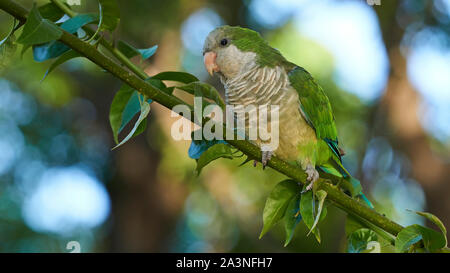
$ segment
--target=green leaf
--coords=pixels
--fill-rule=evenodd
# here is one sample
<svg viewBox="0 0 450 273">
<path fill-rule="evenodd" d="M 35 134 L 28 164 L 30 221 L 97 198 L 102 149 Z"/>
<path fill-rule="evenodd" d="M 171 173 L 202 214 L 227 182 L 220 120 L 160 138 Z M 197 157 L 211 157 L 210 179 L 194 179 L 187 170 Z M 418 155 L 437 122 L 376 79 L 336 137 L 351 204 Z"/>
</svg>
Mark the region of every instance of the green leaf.
<svg viewBox="0 0 450 273">
<path fill-rule="evenodd" d="M 315 236 L 316 240 L 320 243 L 321 239 L 320 238 L 320 233 L 318 229 L 312 229 L 315 219 L 314 215 L 315 203 L 313 196 L 313 192 L 311 190 L 309 191 L 305 191 L 301 194 L 300 209 L 305 224 L 308 228 Z M 305 190 L 306 189 L 306 185 L 305 184 L 304 189 Z"/>
<path fill-rule="evenodd" d="M 360 252 L 363 253 L 381 253 L 383 249 L 384 250 L 380 242 L 376 241 L 369 241 L 367 244 L 366 249 Z"/>
<path fill-rule="evenodd" d="M 133 118 L 141 109 L 141 102 L 145 98 L 135 90 L 124 83 L 116 94 L 112 102 L 110 109 L 110 113 L 109 117 L 114 139 L 117 145 L 118 141 L 118 135 Z M 145 81 L 162 90 L 166 90 L 166 86 L 162 81 L 150 78 Z M 135 136 L 142 132 L 147 127 L 137 127 L 134 137 Z M 150 103 L 153 101 L 148 98 L 147 102 Z M 146 124 L 145 119 L 142 123 Z"/>
<path fill-rule="evenodd" d="M 326 218 L 327 214 L 327 210 L 326 201 L 323 205 L 319 220 L 319 222 L 321 222 Z"/>
<path fill-rule="evenodd" d="M 122 118 L 118 132 L 119 135 L 121 131 L 122 131 L 127 124 L 131 121 L 136 114 L 140 112 L 140 100 L 139 96 L 140 96 L 138 92 L 134 90 L 132 90 L 132 92 L 131 96 L 127 102 L 124 109 L 123 110 L 122 114 Z"/>
<path fill-rule="evenodd" d="M 112 102 L 110 109 L 110 114 L 109 116 L 110 120 L 110 124 L 112 129 L 115 142 L 118 144 L 118 135 L 123 128 L 133 117 L 140 110 L 140 106 L 139 101 L 136 93 L 136 100 L 130 100 L 135 92 L 135 90 L 128 85 L 124 84 L 119 90 L 116 94 Z"/>
<path fill-rule="evenodd" d="M 145 120 L 148 115 L 150 111 L 150 104 L 146 101 L 142 101 L 140 107 L 141 105 L 141 112 L 138 119 L 130 133 L 117 145 L 112 149 L 115 149 L 119 147 L 125 143 L 134 136 L 137 134 L 135 134 L 138 130 L 138 129 L 143 121 Z"/>
<path fill-rule="evenodd" d="M 0 41 L 0 69 L 2 69 L 10 64 L 11 56 L 13 56 L 17 48 L 17 46 L 15 43 L 15 37 L 14 33 L 15 29 L 16 21 L 14 20 L 13 26 L 11 30 L 8 34 L 4 39 Z"/>
<path fill-rule="evenodd" d="M 233 153 L 229 145 L 228 144 L 224 144 L 220 143 L 222 144 L 217 144 L 213 146 L 208 149 L 201 155 L 197 161 L 197 169 L 196 167 L 197 174 L 200 174 L 201 170 L 207 165 L 213 161 L 219 158 L 225 158 L 232 159 L 233 157 Z"/>
<path fill-rule="evenodd" d="M 375 232 L 369 229 L 365 228 L 361 228 L 351 233 L 348 239 L 347 252 L 352 253 L 360 253 L 364 251 L 368 250 L 368 244 L 371 242 L 375 242 L 379 239 L 378 238 Z M 371 248 L 370 246 L 369 249 Z"/>
<path fill-rule="evenodd" d="M 237 166 L 240 167 L 253 160 L 250 156 L 247 156 L 245 160 L 240 164 Z"/>
<path fill-rule="evenodd" d="M 124 128 L 133 118 L 141 109 L 141 105 L 140 101 L 143 101 L 143 96 L 138 93 L 138 92 L 124 83 L 116 94 L 111 104 L 109 117 L 114 139 L 117 145 L 118 141 L 118 135 Z M 136 132 L 141 132 L 142 128 L 136 128 Z M 154 83 L 152 84 L 159 85 L 154 81 L 150 81 Z M 151 100 L 147 100 L 148 103 L 151 103 Z M 161 82 L 162 86 L 165 85 Z"/>
<path fill-rule="evenodd" d="M 162 72 L 152 77 L 152 78 L 162 80 L 174 81 L 183 83 L 188 84 L 192 82 L 195 82 L 200 80 L 193 75 L 185 72 L 178 72 L 168 71 L 166 72 Z"/>
<path fill-rule="evenodd" d="M 222 108 L 225 108 L 225 104 L 220 95 L 218 91 L 212 86 L 206 83 L 201 83 L 203 82 L 195 81 L 197 82 L 192 82 L 186 85 L 180 86 L 177 87 L 177 88 L 185 91 L 196 96 L 199 96 L 213 100 L 218 105 Z"/>
<path fill-rule="evenodd" d="M 395 240 L 395 248 L 397 252 L 404 252 L 408 250 L 411 246 L 421 240 L 423 240 L 424 246 L 428 251 L 434 251 L 441 248 L 445 247 L 446 241 L 443 234 L 431 229 L 415 224 L 410 226 L 406 227 L 400 231 Z"/>
<path fill-rule="evenodd" d="M 15 40 L 14 39 L 13 35 L 16 29 L 16 20 L 14 19 L 12 27 L 10 31 L 4 39 L 0 41 L 0 46 L 8 43 L 9 41 L 9 43 L 13 42 L 13 41 L 9 40 L 12 36 L 12 39 L 13 40 Z"/>
<path fill-rule="evenodd" d="M 71 50 L 70 50 L 61 55 L 58 59 L 54 61 L 46 72 L 44 76 L 41 81 L 41 82 L 58 66 L 70 60 L 75 58 L 82 57 L 78 52 Z"/>
<path fill-rule="evenodd" d="M 202 131 L 202 129 L 198 129 L 198 130 L 192 132 L 191 137 L 192 140 L 188 151 L 188 156 L 193 159 L 199 159 L 201 155 L 211 147 L 214 145 L 221 143 L 225 144 L 227 143 L 223 140 L 217 140 L 215 139 L 211 140 L 207 140 L 202 138 L 201 140 L 195 140 L 194 138 L 195 132 L 199 130 Z"/>
<path fill-rule="evenodd" d="M 135 137 L 141 134 L 146 131 L 147 125 L 147 119 L 149 118 L 145 118 L 139 125 L 136 130 L 132 136 L 133 137 Z"/>
<path fill-rule="evenodd" d="M 308 234 L 312 232 L 314 230 L 320 219 L 324 219 L 320 216 L 322 216 L 322 210 L 324 206 L 324 202 L 327 195 L 326 191 L 320 190 L 315 193 L 315 194 L 319 202 L 318 211 L 317 209 L 317 214 L 315 217 L 314 223 L 313 224 Z"/>
<path fill-rule="evenodd" d="M 447 233 L 446 229 L 444 225 L 440 219 L 434 215 L 430 213 L 424 212 L 420 212 L 416 211 L 417 214 L 426 218 L 433 223 L 438 226 L 444 236 L 445 240 L 445 246 L 447 246 L 447 236 L 446 238 Z"/>
<path fill-rule="evenodd" d="M 276 185 L 270 194 L 266 201 L 263 214 L 263 228 L 259 237 L 260 239 L 277 223 L 282 219 L 291 200 L 294 196 L 300 192 L 300 188 L 295 180 L 284 180 Z"/>
<path fill-rule="evenodd" d="M 38 62 L 42 62 L 51 59 L 61 56 L 64 53 L 70 50 L 70 48 L 64 44 L 58 41 L 51 41 L 53 42 L 43 44 L 41 45 L 34 45 L 33 48 L 33 59 Z"/>
<path fill-rule="evenodd" d="M 175 88 L 176 87 L 172 86 L 170 87 L 166 87 L 166 88 L 161 91 L 163 91 L 168 94 L 171 95 L 172 95 Z"/>
<path fill-rule="evenodd" d="M 13 24 L 11 29 L 4 39 L 0 41 L 0 46 L 9 42 L 12 42 L 7 40 L 12 36 L 13 36 L 13 35 L 16 30 L 16 19 L 14 19 Z"/>
<path fill-rule="evenodd" d="M 117 45 L 117 47 L 127 58 L 131 58 L 138 55 L 141 55 L 142 59 L 145 60 L 149 58 L 154 55 L 158 47 L 157 45 L 151 47 L 146 49 L 137 49 L 131 45 L 123 41 L 119 41 Z"/>
<path fill-rule="evenodd" d="M 105 30 L 108 30 L 112 32 L 116 29 L 119 23 L 120 19 L 120 11 L 116 0 L 99 0 L 99 21 L 96 32 L 93 34 L 87 42 L 91 42 L 95 38 L 96 38 L 98 33 Z"/>
<path fill-rule="evenodd" d="M 40 62 L 46 61 L 46 60 L 58 57 L 64 53 L 70 50 L 70 48 L 64 44 L 58 41 L 53 41 L 40 45 L 33 45 L 33 57 L 35 61 Z M 66 31 L 73 34 L 78 31 L 77 30 L 86 25 L 94 22 L 98 20 L 98 16 L 94 14 L 81 14 L 69 19 L 63 23 L 60 27 Z"/>
<path fill-rule="evenodd" d="M 99 20 L 99 16 L 97 14 L 89 13 L 87 14 L 79 14 L 69 19 L 62 23 L 60 27 L 68 32 L 73 34 L 73 33 L 77 32 L 78 29 L 88 24 L 94 23 L 95 22 Z"/>
<path fill-rule="evenodd" d="M 156 44 L 155 46 L 145 49 L 138 49 L 139 53 L 140 53 L 143 59 L 144 60 L 145 60 L 149 58 L 154 55 L 158 47 Z"/>
<path fill-rule="evenodd" d="M 445 236 L 441 233 L 429 228 L 418 225 L 417 229 L 421 231 L 425 248 L 430 251 L 434 251 L 438 249 L 442 248 L 446 246 L 446 240 Z"/>
<path fill-rule="evenodd" d="M 166 89 L 166 85 L 160 80 L 156 79 L 149 77 L 151 78 L 149 78 L 145 80 L 148 84 L 149 83 L 155 87 L 162 90 Z"/>
<path fill-rule="evenodd" d="M 395 248 L 397 252 L 404 252 L 408 250 L 412 245 L 420 241 L 423 237 L 420 228 L 417 228 L 418 225 L 414 226 L 415 225 L 404 228 L 400 231 L 395 240 Z"/>
<path fill-rule="evenodd" d="M 140 55 L 140 52 L 135 48 L 131 45 L 126 42 L 120 40 L 117 44 L 117 49 L 124 54 L 127 58 L 131 58 L 135 56 Z"/>
<path fill-rule="evenodd" d="M 59 39 L 63 34 L 62 30 L 57 27 L 54 23 L 47 19 L 42 18 L 35 4 L 29 14 L 21 35 L 16 42 L 26 45 L 40 44 L 48 42 Z"/>
<path fill-rule="evenodd" d="M 153 86 L 170 95 L 173 93 L 174 87 L 167 87 L 161 80 L 152 78 L 147 78 L 149 79 L 144 80 Z"/>
<path fill-rule="evenodd" d="M 123 112 L 122 120 L 118 133 L 120 134 L 125 127 L 133 118 L 136 114 L 140 112 L 140 100 L 143 100 L 143 96 L 140 94 L 135 90 L 132 95 L 125 107 L 124 111 Z M 152 102 L 152 100 L 147 100 L 148 104 Z M 141 132 L 139 127 L 136 132 Z M 135 136 L 139 134 L 134 135 Z"/>
<path fill-rule="evenodd" d="M 119 23 L 120 19 L 120 10 L 118 4 L 116 0 L 99 0 L 100 18 L 99 29 L 101 30 L 105 30 L 114 31 L 117 27 Z"/>
<path fill-rule="evenodd" d="M 62 18 L 64 16 L 64 12 L 54 4 L 52 3 L 48 3 L 44 5 L 43 5 L 38 8 L 39 12 L 44 19 L 47 19 L 53 22 L 55 22 Z"/>
<path fill-rule="evenodd" d="M 0 46 L 4 45 L 8 43 L 12 43 L 13 41 L 10 39 L 13 34 L 10 32 L 4 39 L 0 41 Z"/>
<path fill-rule="evenodd" d="M 346 219 L 345 230 L 345 232 L 348 239 L 352 233 L 359 229 L 365 228 L 369 228 L 367 226 L 362 223 L 354 216 L 350 214 L 348 214 Z M 395 249 L 391 242 L 380 236 L 378 239 L 378 241 L 380 245 L 380 252 L 387 253 L 391 253 L 395 252 Z M 378 250 L 378 245 L 377 248 Z"/>
<path fill-rule="evenodd" d="M 286 247 L 291 241 L 293 237 L 295 229 L 298 224 L 301 221 L 302 217 L 299 210 L 300 197 L 300 193 L 297 193 L 290 201 L 285 213 L 284 218 L 286 237 L 284 246 Z"/>
</svg>

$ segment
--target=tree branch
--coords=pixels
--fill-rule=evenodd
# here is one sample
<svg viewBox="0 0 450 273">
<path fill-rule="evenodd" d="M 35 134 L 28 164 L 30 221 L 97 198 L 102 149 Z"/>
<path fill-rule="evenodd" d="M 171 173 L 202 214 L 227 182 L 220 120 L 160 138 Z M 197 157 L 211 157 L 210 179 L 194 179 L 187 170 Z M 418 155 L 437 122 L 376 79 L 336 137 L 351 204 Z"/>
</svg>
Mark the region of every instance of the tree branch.
<svg viewBox="0 0 450 273">
<path fill-rule="evenodd" d="M 179 99 L 164 92 L 143 80 L 148 75 L 143 75 L 139 72 L 139 68 L 133 68 L 134 64 L 120 57 L 118 59 L 123 62 L 134 74 L 125 69 L 100 52 L 93 46 L 64 31 L 60 39 L 60 41 L 90 60 L 139 92 L 156 102 L 170 109 L 179 104 L 188 106 L 191 110 L 190 117 L 185 117 L 194 122 L 193 107 Z M 368 222 L 395 236 L 402 230 L 402 226 L 371 209 L 345 194 L 337 187 L 327 182 L 327 180 L 320 179 L 319 188 L 324 190 L 328 193 L 326 198 L 336 204 L 336 206 L 351 214 Z M 304 171 L 299 168 L 285 162 L 276 157 L 273 157 L 267 164 L 272 168 L 303 184 L 306 182 L 306 175 Z M 0 8 L 13 16 L 21 22 L 25 22 L 28 10 L 11 0 L 0 0 Z M 227 140 L 227 142 L 238 149 L 251 158 L 261 158 L 261 152 L 259 148 L 247 141 L 239 140 Z M 337 183 L 340 179 L 336 177 L 330 177 L 329 179 Z M 107 49 L 113 52 L 117 50 L 111 46 Z"/>
<path fill-rule="evenodd" d="M 124 65 L 142 79 L 148 78 L 148 75 L 141 69 L 137 66 L 132 63 L 122 52 L 113 46 L 107 41 L 102 37 L 100 37 L 100 44 L 106 48 L 110 52 Z M 55 5 L 70 17 L 74 17 L 78 14 L 72 10 L 65 4 L 60 0 L 51 0 Z M 81 28 L 83 28 L 88 34 L 92 36 L 95 32 L 90 27 L 85 26 Z"/>
</svg>

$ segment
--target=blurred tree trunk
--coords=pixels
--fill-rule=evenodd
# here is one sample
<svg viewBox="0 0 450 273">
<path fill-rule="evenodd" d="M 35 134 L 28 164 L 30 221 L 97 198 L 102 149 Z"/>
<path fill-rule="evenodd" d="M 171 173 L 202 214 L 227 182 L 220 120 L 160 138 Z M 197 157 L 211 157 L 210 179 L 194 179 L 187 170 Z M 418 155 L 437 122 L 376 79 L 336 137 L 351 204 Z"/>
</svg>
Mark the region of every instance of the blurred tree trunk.
<svg viewBox="0 0 450 273">
<path fill-rule="evenodd" d="M 143 252 L 170 251 L 168 243 L 180 214 L 186 197 L 186 191 L 181 184 L 176 190 L 168 180 L 157 176 L 157 172 L 161 159 L 161 149 L 156 145 L 151 145 L 147 143 L 157 143 L 156 138 L 170 128 L 168 110 L 153 103 L 147 132 L 137 138 L 130 141 L 124 146 L 117 150 L 115 154 L 115 168 L 117 172 L 110 190 L 112 202 L 112 219 L 110 245 L 109 251 L 116 252 Z M 130 18 L 128 28 L 123 30 L 123 35 L 133 38 L 131 43 L 147 45 L 158 44 L 158 51 L 151 59 L 151 65 L 147 64 L 145 71 L 148 75 L 153 75 L 163 71 L 172 71 L 179 70 L 181 46 L 180 33 L 180 26 L 184 20 L 188 16 L 196 9 L 202 6 L 203 1 L 169 1 L 163 2 L 144 1 L 133 3 L 125 3 L 120 7 L 128 10 L 128 14 L 145 13 L 146 17 L 141 17 L 133 23 L 134 18 Z M 152 128 L 158 128 L 161 132 L 148 132 Z M 165 20 L 161 19 L 167 12 L 171 14 Z M 144 29 L 139 28 L 135 30 L 136 24 L 140 26 L 145 25 Z M 149 33 L 144 38 L 142 33 Z"/>
<path fill-rule="evenodd" d="M 159 151 L 150 148 L 146 141 L 145 133 L 130 141 L 122 147 L 110 153 L 112 162 L 107 174 L 110 178 L 106 185 L 108 189 L 112 205 L 112 211 L 109 225 L 110 233 L 106 240 L 105 248 L 98 251 L 117 252 L 146 252 L 164 248 L 164 244 L 170 230 L 168 226 L 172 225 L 172 220 L 164 209 L 164 201 L 161 196 L 156 177 L 156 173 L 161 157 Z M 110 140 L 109 147 L 114 146 L 109 121 L 109 106 L 115 93 L 119 88 L 117 80 L 106 80 L 93 77 L 88 72 L 77 76 L 84 84 L 82 96 L 93 102 L 97 110 L 99 126 L 108 135 Z M 149 125 L 156 121 L 150 118 Z M 100 90 L 104 92 L 96 92 Z"/>
<path fill-rule="evenodd" d="M 164 198 L 164 189 L 160 185 L 166 181 L 158 181 L 157 170 L 161 160 L 161 150 L 155 145 L 149 146 L 148 142 L 155 143 L 158 133 L 146 133 L 130 141 L 124 146 L 118 150 L 115 157 L 117 176 L 111 195 L 113 206 L 112 214 L 113 218 L 111 252 L 154 252 L 160 250 L 167 249 L 167 242 L 177 217 L 169 212 L 166 208 L 171 205 L 166 203 L 167 199 Z M 150 76 L 164 70 L 177 70 L 178 64 L 178 55 L 173 53 L 178 53 L 180 45 L 179 33 L 168 29 L 160 41 L 158 53 L 153 57 L 153 63 L 146 71 Z M 160 122 L 159 107 L 153 105 L 147 130 L 158 127 L 150 124 Z"/>
<path fill-rule="evenodd" d="M 164 207 L 164 203 L 159 192 L 156 174 L 160 159 L 159 151 L 155 151 L 150 149 L 145 140 L 142 137 L 129 142 L 125 148 L 117 151 L 116 161 L 117 175 L 114 182 L 114 186 L 111 188 L 112 208 L 112 242 L 110 251 L 115 252 L 151 252 L 163 248 L 171 224 L 171 220 L 165 212 Z"/>
<path fill-rule="evenodd" d="M 407 74 L 407 63 L 400 51 L 400 45 L 404 32 L 402 28 L 397 24 L 396 15 L 400 1 L 383 1 L 381 6 L 374 6 L 379 22 L 390 63 L 390 70 L 388 83 L 375 115 L 373 123 L 375 132 L 388 138 L 395 149 L 407 155 L 411 162 L 412 177 L 420 183 L 425 191 L 428 211 L 438 216 L 448 228 L 450 225 L 450 199 L 447 195 L 450 191 L 450 165 L 433 153 L 430 144 L 429 137 L 421 125 L 419 119 L 421 98 L 409 81 Z"/>
</svg>

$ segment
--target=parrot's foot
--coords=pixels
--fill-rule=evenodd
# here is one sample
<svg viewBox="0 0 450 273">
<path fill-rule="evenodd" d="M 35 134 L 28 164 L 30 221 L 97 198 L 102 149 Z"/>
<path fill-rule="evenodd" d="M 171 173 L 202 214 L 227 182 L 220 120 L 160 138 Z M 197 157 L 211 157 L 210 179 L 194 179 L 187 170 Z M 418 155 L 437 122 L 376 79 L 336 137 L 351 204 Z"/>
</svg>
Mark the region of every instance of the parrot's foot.
<svg viewBox="0 0 450 273">
<path fill-rule="evenodd" d="M 261 160 L 263 167 L 264 170 L 269 160 L 271 159 L 273 152 L 271 151 L 262 150 L 262 160 Z"/>
<path fill-rule="evenodd" d="M 314 184 L 319 178 L 319 174 L 317 170 L 315 169 L 313 165 L 309 164 L 308 164 L 305 170 L 305 171 L 307 174 L 307 181 L 311 182 L 309 183 L 304 191 L 302 191 L 302 193 L 311 190 Z"/>
</svg>

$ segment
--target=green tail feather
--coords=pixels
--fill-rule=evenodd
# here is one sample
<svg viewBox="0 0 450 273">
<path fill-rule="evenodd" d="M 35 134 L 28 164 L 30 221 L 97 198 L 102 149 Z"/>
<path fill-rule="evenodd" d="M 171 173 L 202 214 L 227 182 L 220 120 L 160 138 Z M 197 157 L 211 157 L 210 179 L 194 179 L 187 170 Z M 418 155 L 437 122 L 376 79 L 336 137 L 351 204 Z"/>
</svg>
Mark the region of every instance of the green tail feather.
<svg viewBox="0 0 450 273">
<path fill-rule="evenodd" d="M 360 197 L 361 195 L 361 197 L 371 209 L 374 209 L 374 206 L 373 205 L 367 197 L 361 192 Z"/>
<path fill-rule="evenodd" d="M 356 197 L 360 197 L 370 208 L 374 209 L 373 205 L 367 197 L 362 193 L 362 189 L 360 181 L 351 176 L 348 172 L 342 165 L 340 162 L 333 161 L 331 165 L 327 163 L 317 167 L 324 172 L 332 175 L 345 178 L 342 187 L 346 189 L 350 192 L 352 196 Z"/>
</svg>

